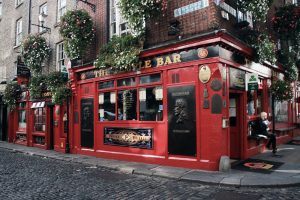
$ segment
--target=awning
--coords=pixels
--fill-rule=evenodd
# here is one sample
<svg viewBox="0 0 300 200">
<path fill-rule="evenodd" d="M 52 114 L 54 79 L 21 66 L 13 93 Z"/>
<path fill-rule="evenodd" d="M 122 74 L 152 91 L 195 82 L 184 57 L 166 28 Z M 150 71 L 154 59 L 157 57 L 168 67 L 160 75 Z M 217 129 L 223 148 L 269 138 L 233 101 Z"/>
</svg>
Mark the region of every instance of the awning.
<svg viewBox="0 0 300 200">
<path fill-rule="evenodd" d="M 41 108 L 45 107 L 45 102 L 43 101 L 41 102 L 33 102 L 32 106 L 30 107 L 33 108 Z"/>
</svg>

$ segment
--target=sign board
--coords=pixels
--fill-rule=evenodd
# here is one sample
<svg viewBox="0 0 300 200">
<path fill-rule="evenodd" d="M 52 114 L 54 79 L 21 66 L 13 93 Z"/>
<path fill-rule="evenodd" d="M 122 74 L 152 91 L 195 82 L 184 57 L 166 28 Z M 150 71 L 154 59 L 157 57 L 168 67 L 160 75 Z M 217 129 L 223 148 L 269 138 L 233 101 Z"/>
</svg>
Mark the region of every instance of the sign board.
<svg viewBox="0 0 300 200">
<path fill-rule="evenodd" d="M 17 76 L 24 77 L 30 77 L 30 69 L 22 65 L 19 65 L 18 63 L 17 68 Z"/>
<path fill-rule="evenodd" d="M 249 73 L 247 74 L 246 75 L 246 91 L 251 90 L 258 90 L 258 82 L 259 84 L 258 74 L 254 73 Z"/>
<path fill-rule="evenodd" d="M 194 156 L 196 155 L 196 124 L 195 91 L 195 86 L 191 85 L 187 86 L 169 87 L 167 92 L 168 94 L 168 123 L 168 153 L 173 155 Z"/>
<path fill-rule="evenodd" d="M 105 127 L 104 130 L 104 144 L 108 145 L 125 146 L 134 147 L 139 148 L 152 149 L 153 141 L 153 129 L 149 128 L 131 128 L 111 127 Z"/>
<path fill-rule="evenodd" d="M 209 66 L 207 65 L 201 65 L 199 68 L 199 79 L 202 83 L 206 83 L 210 80 L 211 76 L 211 71 Z"/>
<path fill-rule="evenodd" d="M 234 68 L 230 68 L 230 88 L 233 89 L 237 89 L 244 90 L 245 88 L 245 76 L 246 72 L 242 70 Z"/>
<path fill-rule="evenodd" d="M 198 1 L 194 3 L 184 6 L 174 10 L 174 17 L 178 17 L 195 11 L 202 9 L 209 6 L 209 1 L 207 0 L 202 0 Z"/>
</svg>

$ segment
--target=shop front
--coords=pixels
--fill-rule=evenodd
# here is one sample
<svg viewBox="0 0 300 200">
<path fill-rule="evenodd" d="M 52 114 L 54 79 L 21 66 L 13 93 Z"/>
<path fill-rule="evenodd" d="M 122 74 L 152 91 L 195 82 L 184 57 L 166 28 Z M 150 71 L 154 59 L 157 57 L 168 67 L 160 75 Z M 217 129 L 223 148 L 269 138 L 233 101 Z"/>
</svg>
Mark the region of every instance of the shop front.
<svg viewBox="0 0 300 200">
<path fill-rule="evenodd" d="M 249 62 L 245 57 L 251 55 L 251 50 L 239 43 L 229 36 L 225 34 L 215 36 L 211 38 L 200 38 L 163 47 L 144 51 L 141 55 L 142 64 L 140 70 L 134 72 L 112 73 L 108 70 L 98 69 L 92 66 L 79 67 L 71 69 L 73 94 L 71 114 L 72 118 L 70 140 L 71 152 L 108 158 L 210 170 L 217 170 L 221 156 L 226 155 L 234 159 L 244 159 L 262 151 L 265 143 L 256 139 L 251 136 L 251 121 L 256 120 L 258 114 L 262 111 L 270 112 L 268 85 L 272 74 L 272 67 Z M 256 74 L 258 86 L 256 89 L 249 88 L 245 81 L 245 77 L 251 74 Z M 241 55 L 246 60 L 243 64 L 234 59 L 236 53 Z"/>
<path fill-rule="evenodd" d="M 65 106 L 52 105 L 51 100 L 51 93 L 47 92 L 42 93 L 41 98 L 32 100 L 30 97 L 29 92 L 26 90 L 22 92 L 21 98 L 18 102 L 15 110 L 11 111 L 9 115 L 10 124 L 9 129 L 9 134 L 10 142 L 23 145 L 28 146 L 36 147 L 44 149 L 54 149 L 58 151 L 65 152 L 65 138 L 63 116 L 63 114 L 59 113 L 60 108 L 63 110 Z"/>
</svg>

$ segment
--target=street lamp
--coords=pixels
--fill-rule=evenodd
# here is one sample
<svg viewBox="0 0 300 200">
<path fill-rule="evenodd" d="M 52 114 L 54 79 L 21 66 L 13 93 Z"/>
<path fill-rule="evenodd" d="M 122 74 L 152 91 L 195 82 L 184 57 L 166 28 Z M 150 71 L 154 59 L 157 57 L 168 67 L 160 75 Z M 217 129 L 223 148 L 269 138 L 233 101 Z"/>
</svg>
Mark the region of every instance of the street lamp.
<svg viewBox="0 0 300 200">
<path fill-rule="evenodd" d="M 40 13 L 38 17 L 38 21 L 39 21 L 41 25 L 33 24 L 32 25 L 39 27 L 43 29 L 47 29 L 46 30 L 50 35 L 51 31 L 51 28 L 44 26 L 45 20 L 46 16 L 47 17 L 46 13 L 45 15 L 43 11 L 42 13 Z"/>
</svg>

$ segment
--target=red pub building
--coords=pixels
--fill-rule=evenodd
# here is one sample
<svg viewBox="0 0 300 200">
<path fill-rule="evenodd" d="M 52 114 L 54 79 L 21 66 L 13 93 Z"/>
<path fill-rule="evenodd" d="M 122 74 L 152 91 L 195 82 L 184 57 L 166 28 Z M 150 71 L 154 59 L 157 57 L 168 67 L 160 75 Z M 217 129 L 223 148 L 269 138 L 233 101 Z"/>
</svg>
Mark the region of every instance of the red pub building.
<svg viewBox="0 0 300 200">
<path fill-rule="evenodd" d="M 214 20 L 229 30 L 230 21 L 221 16 L 221 11 L 230 12 L 229 5 L 224 2 L 225 6 L 221 7 L 212 1 L 203 1 L 202 7 L 198 5 L 197 10 L 189 11 L 184 8 L 188 1 L 182 1 L 170 5 L 169 10 L 165 17 L 171 21 L 176 17 L 182 24 L 183 33 L 179 36 L 166 36 L 168 31 L 164 23 L 154 24 L 147 25 L 152 29 L 147 33 L 149 48 L 140 53 L 141 67 L 138 71 L 119 73 L 112 73 L 108 70 L 98 69 L 91 65 L 73 67 L 69 69 L 71 86 L 73 94 L 69 106 L 69 130 L 66 129 L 67 105 L 59 106 L 48 103 L 48 98 L 32 102 L 25 94 L 23 101 L 19 102 L 18 110 L 11 114 L 15 127 L 10 129 L 10 140 L 19 143 L 31 146 L 36 146 L 65 152 L 66 146 L 70 145 L 70 152 L 76 154 L 82 154 L 112 159 L 117 159 L 182 167 L 212 170 L 218 170 L 221 156 L 228 156 L 234 159 L 245 159 L 261 152 L 265 149 L 264 140 L 251 135 L 251 122 L 255 120 L 260 112 L 265 111 L 272 118 L 270 87 L 273 75 L 282 79 L 283 73 L 282 68 L 267 64 L 263 65 L 252 62 L 253 50 L 230 33 L 224 29 L 209 29 L 210 22 Z M 281 123 L 276 123 L 277 137 L 278 144 L 288 142 L 291 138 L 294 131 L 290 128 L 293 121 L 293 115 L 292 104 L 284 103 L 279 108 L 285 108 L 286 112 L 278 111 L 276 115 L 282 115 Z M 258 88 L 253 90 L 247 87 L 247 77 L 252 75 L 257 78 Z M 23 109 L 27 110 L 26 122 L 20 121 Z M 200 25 L 183 24 L 188 20 L 193 19 Z M 237 20 L 236 17 L 230 16 L 230 20 Z M 197 27 L 191 30 L 193 26 Z"/>
</svg>

